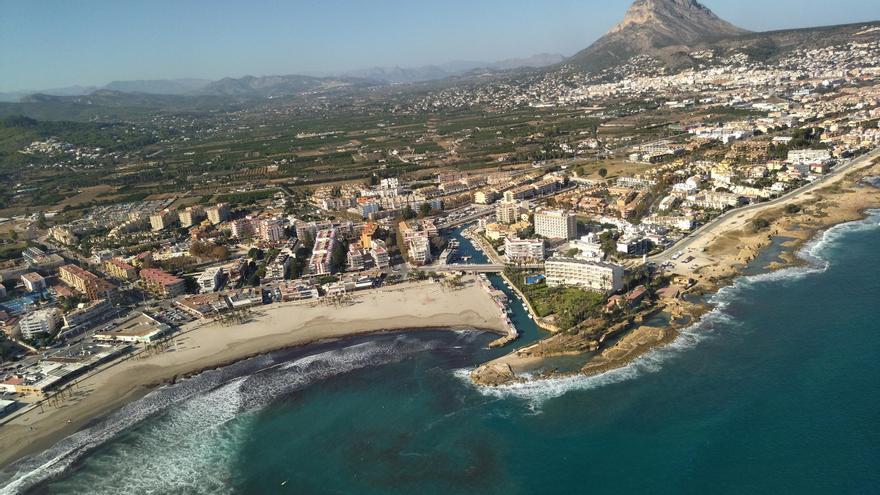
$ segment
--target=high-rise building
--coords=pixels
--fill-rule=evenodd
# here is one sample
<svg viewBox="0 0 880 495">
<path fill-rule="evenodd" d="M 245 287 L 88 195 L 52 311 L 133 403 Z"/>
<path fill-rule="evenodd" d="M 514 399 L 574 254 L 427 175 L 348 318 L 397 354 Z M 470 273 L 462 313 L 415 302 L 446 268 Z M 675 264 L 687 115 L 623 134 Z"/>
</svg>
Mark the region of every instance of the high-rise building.
<svg viewBox="0 0 880 495">
<path fill-rule="evenodd" d="M 150 214 L 150 223 L 153 231 L 160 231 L 170 227 L 174 224 L 177 218 L 172 211 L 167 209 Z"/>
<path fill-rule="evenodd" d="M 258 223 L 259 236 L 263 241 L 275 243 L 284 239 L 284 227 L 280 218 L 263 218 Z"/>
<path fill-rule="evenodd" d="M 540 210 L 534 214 L 535 234 L 550 239 L 561 239 L 570 240 L 576 238 L 577 232 L 577 220 L 574 214 L 561 210 Z"/>
<path fill-rule="evenodd" d="M 231 224 L 231 231 L 232 237 L 239 239 L 243 239 L 251 237 L 256 233 L 256 229 L 254 222 L 251 218 L 243 218 L 235 220 Z"/>
<path fill-rule="evenodd" d="M 522 211 L 518 202 L 514 201 L 505 201 L 499 202 L 496 207 L 496 218 L 499 223 L 509 225 L 518 222 Z"/>
<path fill-rule="evenodd" d="M 178 213 L 179 220 L 181 227 L 188 228 L 197 224 L 206 217 L 204 209 L 200 206 L 190 206 Z"/>
<path fill-rule="evenodd" d="M 219 224 L 228 220 L 230 214 L 229 205 L 226 203 L 221 203 L 207 209 L 207 217 L 210 222 L 215 225 Z"/>
</svg>

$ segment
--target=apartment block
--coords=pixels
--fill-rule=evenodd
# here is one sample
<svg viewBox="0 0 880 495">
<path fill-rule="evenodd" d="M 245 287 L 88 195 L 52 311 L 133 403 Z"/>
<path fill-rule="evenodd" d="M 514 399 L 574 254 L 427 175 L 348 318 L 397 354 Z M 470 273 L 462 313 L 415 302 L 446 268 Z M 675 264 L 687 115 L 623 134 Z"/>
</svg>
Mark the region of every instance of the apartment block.
<svg viewBox="0 0 880 495">
<path fill-rule="evenodd" d="M 94 301 L 100 299 L 111 299 L 115 286 L 94 274 L 76 265 L 65 265 L 59 269 L 59 278 L 66 284 L 83 294 L 90 300 Z"/>
<path fill-rule="evenodd" d="M 184 294 L 185 292 L 185 281 L 160 269 L 145 269 L 140 272 L 141 281 L 142 279 L 145 289 L 157 296 L 169 298 Z"/>
</svg>

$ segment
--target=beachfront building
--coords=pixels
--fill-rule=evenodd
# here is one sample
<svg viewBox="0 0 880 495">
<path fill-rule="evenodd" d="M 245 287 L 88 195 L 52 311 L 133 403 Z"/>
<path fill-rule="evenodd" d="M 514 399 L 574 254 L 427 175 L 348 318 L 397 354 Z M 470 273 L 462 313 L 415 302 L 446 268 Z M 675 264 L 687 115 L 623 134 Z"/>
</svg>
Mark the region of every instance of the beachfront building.
<svg viewBox="0 0 880 495">
<path fill-rule="evenodd" d="M 805 149 L 801 150 L 789 150 L 786 162 L 793 164 L 805 164 L 826 163 L 832 159 L 831 151 L 827 149 L 816 150 L 814 149 Z"/>
<path fill-rule="evenodd" d="M 504 242 L 505 254 L 509 262 L 515 263 L 539 262 L 544 260 L 545 256 L 545 249 L 544 240 L 540 239 L 530 240 L 532 239 L 519 239 L 511 237 L 506 237 Z"/>
<path fill-rule="evenodd" d="M 285 281 L 278 285 L 276 292 L 278 297 L 284 302 L 295 301 L 319 298 L 319 292 L 317 287 L 294 281 Z"/>
<path fill-rule="evenodd" d="M 370 254 L 372 255 L 375 266 L 380 269 L 387 269 L 390 265 L 390 257 L 385 242 L 379 239 L 373 239 L 371 242 L 371 250 Z"/>
<path fill-rule="evenodd" d="M 39 274 L 35 272 L 29 272 L 31 273 L 26 273 L 21 276 L 21 280 L 23 283 L 27 291 L 32 293 L 35 292 L 41 292 L 45 290 L 47 286 L 44 278 Z"/>
<path fill-rule="evenodd" d="M 115 288 L 112 284 L 92 273 L 76 265 L 65 265 L 59 269 L 59 277 L 63 282 L 87 297 L 90 300 L 94 301 L 100 299 L 112 299 L 113 292 Z"/>
<path fill-rule="evenodd" d="M 212 293 L 219 289 L 225 275 L 225 271 L 223 267 L 212 267 L 207 269 L 196 279 L 201 292 L 204 293 Z"/>
<path fill-rule="evenodd" d="M 21 334 L 24 339 L 29 340 L 53 334 L 60 326 L 62 319 L 61 311 L 57 308 L 48 308 L 46 309 L 38 310 L 25 315 L 19 321 L 19 327 Z"/>
<path fill-rule="evenodd" d="M 551 287 L 566 286 L 574 286 L 605 293 L 617 292 L 623 288 L 624 267 L 610 263 L 575 258 L 559 257 L 554 257 L 547 260 L 545 264 L 545 273 L 547 285 Z"/>
<path fill-rule="evenodd" d="M 353 242 L 348 246 L 347 261 L 347 267 L 349 271 L 359 271 L 364 270 L 366 266 L 365 261 L 368 255 L 362 244 L 359 242 Z"/>
<path fill-rule="evenodd" d="M 214 225 L 217 225 L 224 222 L 229 219 L 230 211 L 228 203 L 221 203 L 209 208 L 208 208 L 206 212 L 208 220 Z"/>
<path fill-rule="evenodd" d="M 577 233 L 577 220 L 574 214 L 561 210 L 539 210 L 534 214 L 535 234 L 550 239 L 561 239 L 570 240 L 575 238 Z"/>
<path fill-rule="evenodd" d="M 190 295 L 176 299 L 173 304 L 178 308 L 192 315 L 197 318 L 207 318 L 213 315 L 221 314 L 229 309 L 229 304 L 225 296 L 215 293 L 208 294 Z"/>
<path fill-rule="evenodd" d="M 419 266 L 428 264 L 432 260 L 431 251 L 431 239 L 439 234 L 437 227 L 431 220 L 423 220 L 419 222 L 412 221 L 408 222 L 404 221 L 399 223 L 398 228 L 407 246 L 407 255 L 412 263 Z"/>
<path fill-rule="evenodd" d="M 63 318 L 64 324 L 63 331 L 63 335 L 71 335 L 87 328 L 105 319 L 111 311 L 113 307 L 109 300 L 105 299 L 98 300 L 79 304 L 76 309 L 65 314 Z"/>
<path fill-rule="evenodd" d="M 169 298 L 178 296 L 185 293 L 185 281 L 160 269 L 145 269 L 140 271 L 140 276 L 146 290 L 159 297 L 164 297 Z"/>
<path fill-rule="evenodd" d="M 131 265 L 119 258 L 112 258 L 104 263 L 104 269 L 107 274 L 116 279 L 128 281 L 133 281 L 137 279 L 137 272 L 134 266 Z"/>
<path fill-rule="evenodd" d="M 108 330 L 96 333 L 93 338 L 98 341 L 122 342 L 127 343 L 149 343 L 162 337 L 171 331 L 171 327 L 151 317 L 145 313 L 134 313 L 127 319 Z"/>
</svg>

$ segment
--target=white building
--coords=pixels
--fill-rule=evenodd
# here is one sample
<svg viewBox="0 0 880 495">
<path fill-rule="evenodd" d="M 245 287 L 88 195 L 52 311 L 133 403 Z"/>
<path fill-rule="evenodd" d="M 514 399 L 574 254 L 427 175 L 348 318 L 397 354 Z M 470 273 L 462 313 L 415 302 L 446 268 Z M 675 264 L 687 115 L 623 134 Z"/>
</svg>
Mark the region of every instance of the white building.
<svg viewBox="0 0 880 495">
<path fill-rule="evenodd" d="M 577 240 L 570 242 L 570 248 L 577 249 L 581 252 L 577 257 L 581 259 L 601 261 L 604 257 L 604 254 L 599 236 L 594 233 L 590 233 Z"/>
<path fill-rule="evenodd" d="M 284 239 L 284 228 L 282 220 L 278 218 L 264 218 L 259 221 L 258 225 L 260 238 L 264 241 L 272 243 L 278 242 Z"/>
<path fill-rule="evenodd" d="M 23 338 L 29 340 L 37 337 L 51 334 L 59 328 L 62 320 L 62 314 L 60 310 L 56 308 L 47 308 L 30 313 L 21 318 L 19 322 L 19 327 Z"/>
<path fill-rule="evenodd" d="M 568 286 L 576 286 L 595 291 L 607 293 L 620 291 L 623 287 L 624 268 L 619 265 L 603 262 L 573 258 L 555 257 L 548 260 L 545 264 L 546 281 L 549 287 Z"/>
<path fill-rule="evenodd" d="M 577 233 L 577 221 L 575 215 L 562 210 L 540 210 L 534 214 L 535 234 L 550 239 L 561 239 L 570 240 L 575 238 Z"/>
<path fill-rule="evenodd" d="M 540 239 L 535 240 L 506 237 L 504 242 L 505 250 L 505 255 L 509 262 L 517 263 L 518 262 L 539 262 L 544 260 L 545 256 L 545 250 L 544 241 Z"/>
<path fill-rule="evenodd" d="M 371 254 L 377 268 L 382 269 L 388 268 L 390 265 L 390 259 L 385 242 L 374 238 L 371 242 Z"/>
<path fill-rule="evenodd" d="M 206 270 L 198 277 L 197 282 L 202 293 L 211 293 L 216 291 L 219 287 L 225 274 L 223 267 L 211 267 Z"/>
<path fill-rule="evenodd" d="M 831 150 L 816 150 L 806 149 L 804 150 L 792 150 L 788 152 L 787 162 L 794 164 L 803 164 L 824 163 L 831 160 Z"/>
</svg>

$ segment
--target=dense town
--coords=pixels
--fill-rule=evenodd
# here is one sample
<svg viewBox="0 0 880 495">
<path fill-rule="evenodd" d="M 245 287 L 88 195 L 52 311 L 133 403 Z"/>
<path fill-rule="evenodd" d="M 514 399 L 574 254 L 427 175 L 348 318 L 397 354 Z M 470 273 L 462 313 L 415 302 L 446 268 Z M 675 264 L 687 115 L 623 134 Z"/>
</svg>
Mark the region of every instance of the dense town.
<svg viewBox="0 0 880 495">
<path fill-rule="evenodd" d="M 638 58 L 617 71 L 615 83 L 607 72 L 590 76 L 557 72 L 525 85 L 505 84 L 439 91 L 403 112 L 455 107 L 534 108 L 577 108 L 600 123 L 649 111 L 644 105 L 611 112 L 615 101 L 650 101 L 680 118 L 665 125 L 665 136 L 574 132 L 551 145 L 567 159 L 545 158 L 493 169 L 438 168 L 448 157 L 410 147 L 381 154 L 407 167 L 365 180 L 343 180 L 295 190 L 259 178 L 283 172 L 289 163 L 281 160 L 254 171 L 220 202 L 204 201 L 211 196 L 174 192 L 97 205 L 70 219 L 63 208 L 47 207 L 0 221 L 8 242 L 24 239 L 27 247 L 0 264 L 0 326 L 4 330 L 1 410 L 58 396 L 69 382 L 111 361 L 154 348 L 192 321 L 233 322 L 249 319 L 252 308 L 272 304 L 333 304 L 356 292 L 417 279 L 449 280 L 466 273 L 506 272 L 527 295 L 540 293 L 534 287 L 566 288 L 600 298 L 599 312 L 630 311 L 650 302 L 652 280 L 688 258 L 675 251 L 675 244 L 726 211 L 775 199 L 819 180 L 880 144 L 880 88 L 877 84 L 880 44 L 854 42 L 849 45 L 797 52 L 772 67 L 740 57 L 703 53 L 705 66 L 670 75 Z M 20 153 L 47 155 L 72 173 L 102 162 L 124 160 L 133 156 L 49 139 L 28 144 Z M 576 327 L 593 314 L 569 314 L 532 299 L 530 310 L 543 327 L 563 331 Z M 486 254 L 492 265 L 480 267 L 459 249 L 467 241 Z M 374 163 L 368 152 L 354 148 L 338 151 Z M 297 140 L 324 139 L 338 133 L 298 133 Z M 672 250 L 659 267 L 649 257 Z M 247 158 L 260 158 L 260 151 L 248 151 Z"/>
</svg>

